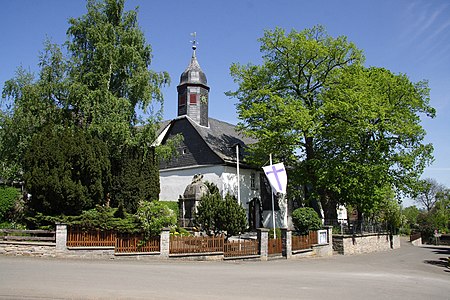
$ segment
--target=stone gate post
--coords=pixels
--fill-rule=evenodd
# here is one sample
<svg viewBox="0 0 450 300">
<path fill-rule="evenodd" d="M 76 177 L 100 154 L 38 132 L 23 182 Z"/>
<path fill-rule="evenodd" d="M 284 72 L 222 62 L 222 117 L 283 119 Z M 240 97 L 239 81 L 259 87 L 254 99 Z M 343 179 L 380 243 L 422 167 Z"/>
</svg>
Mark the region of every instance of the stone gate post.
<svg viewBox="0 0 450 300">
<path fill-rule="evenodd" d="M 282 255 L 288 259 L 290 259 L 292 256 L 292 231 L 291 231 L 286 228 L 282 228 L 281 230 L 282 246 Z"/>
<path fill-rule="evenodd" d="M 56 250 L 59 251 L 66 251 L 67 249 L 67 225 L 62 223 L 56 223 L 56 231 L 55 235 L 56 243 Z"/>
<path fill-rule="evenodd" d="M 170 228 L 164 228 L 161 230 L 160 239 L 160 257 L 163 259 L 167 259 L 169 258 L 170 234 Z"/>
<path fill-rule="evenodd" d="M 268 259 L 268 239 L 269 229 L 263 228 L 258 228 L 258 235 L 259 245 L 260 259 L 263 261 L 267 261 Z"/>
</svg>

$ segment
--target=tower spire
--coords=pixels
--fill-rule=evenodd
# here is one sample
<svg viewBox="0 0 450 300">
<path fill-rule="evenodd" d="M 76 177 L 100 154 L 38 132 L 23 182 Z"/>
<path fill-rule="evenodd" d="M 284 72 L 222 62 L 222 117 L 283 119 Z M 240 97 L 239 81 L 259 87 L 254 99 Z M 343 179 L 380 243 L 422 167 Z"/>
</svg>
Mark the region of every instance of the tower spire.
<svg viewBox="0 0 450 300">
<path fill-rule="evenodd" d="M 196 51 L 198 43 L 196 35 L 196 32 L 191 33 L 192 39 L 191 41 L 193 53 L 189 64 L 185 71 L 180 75 L 180 83 L 177 87 L 178 95 L 178 116 L 186 115 L 201 126 L 208 126 L 208 101 L 210 88 L 208 87 L 205 73 L 201 69 L 196 57 Z"/>
</svg>

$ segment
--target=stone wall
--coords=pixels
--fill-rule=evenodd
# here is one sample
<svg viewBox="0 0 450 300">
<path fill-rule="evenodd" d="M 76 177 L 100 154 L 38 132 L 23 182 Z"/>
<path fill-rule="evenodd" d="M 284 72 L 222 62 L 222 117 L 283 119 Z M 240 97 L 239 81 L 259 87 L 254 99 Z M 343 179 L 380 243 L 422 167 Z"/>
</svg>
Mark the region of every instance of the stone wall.
<svg viewBox="0 0 450 300">
<path fill-rule="evenodd" d="M 396 249 L 400 248 L 400 239 L 398 235 L 391 236 L 388 234 L 367 234 L 363 235 L 333 235 L 333 250 L 340 254 L 347 255 L 367 253 L 373 252 L 386 251 L 392 249 Z"/>
<path fill-rule="evenodd" d="M 55 257 L 57 254 L 56 247 L 56 243 L 28 242 L 12 242 L 0 241 L 0 255 L 23 256 L 34 256 L 51 257 Z"/>
</svg>

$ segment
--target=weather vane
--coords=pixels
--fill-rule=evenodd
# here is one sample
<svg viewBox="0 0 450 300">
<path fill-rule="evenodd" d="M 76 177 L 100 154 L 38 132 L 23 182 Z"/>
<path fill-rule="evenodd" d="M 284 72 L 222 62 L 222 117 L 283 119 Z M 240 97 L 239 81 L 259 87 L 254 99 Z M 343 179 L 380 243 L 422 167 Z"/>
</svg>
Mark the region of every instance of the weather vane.
<svg viewBox="0 0 450 300">
<path fill-rule="evenodd" d="M 193 43 L 192 44 L 192 49 L 195 50 L 196 50 L 198 42 L 197 43 L 196 36 L 196 32 L 192 32 L 194 33 L 191 33 L 191 35 L 193 38 L 193 40 L 189 42 Z"/>
</svg>

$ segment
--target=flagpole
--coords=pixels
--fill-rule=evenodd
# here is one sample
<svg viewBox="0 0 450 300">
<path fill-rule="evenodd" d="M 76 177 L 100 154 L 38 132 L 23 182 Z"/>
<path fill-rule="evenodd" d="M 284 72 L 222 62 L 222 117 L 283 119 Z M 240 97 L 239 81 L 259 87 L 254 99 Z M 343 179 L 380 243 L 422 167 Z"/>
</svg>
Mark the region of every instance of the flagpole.
<svg viewBox="0 0 450 300">
<path fill-rule="evenodd" d="M 240 178 L 239 161 L 239 145 L 237 142 L 236 147 L 236 151 L 237 167 L 237 198 L 238 204 L 241 205 L 240 192 Z"/>
<path fill-rule="evenodd" d="M 276 229 L 275 218 L 274 201 L 274 197 L 273 188 L 271 188 L 272 204 L 272 215 L 273 225 L 274 239 L 276 239 Z M 272 165 L 272 155 L 270 152 L 269 160 L 269 164 Z"/>
</svg>

